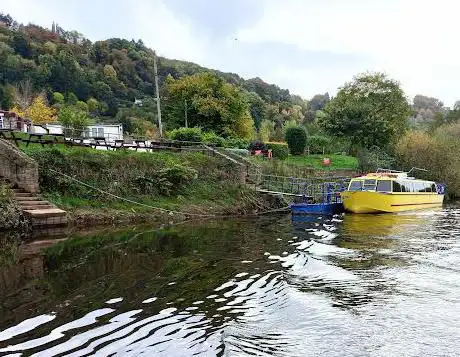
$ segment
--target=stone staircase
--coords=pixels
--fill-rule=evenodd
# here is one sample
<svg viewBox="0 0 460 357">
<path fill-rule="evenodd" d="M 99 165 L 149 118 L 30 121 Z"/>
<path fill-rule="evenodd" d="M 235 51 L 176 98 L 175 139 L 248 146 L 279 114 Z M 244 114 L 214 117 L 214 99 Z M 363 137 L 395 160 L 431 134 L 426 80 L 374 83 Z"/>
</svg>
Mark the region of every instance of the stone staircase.
<svg viewBox="0 0 460 357">
<path fill-rule="evenodd" d="M 57 226 L 67 225 L 66 211 L 60 209 L 49 202 L 41 199 L 37 194 L 28 192 L 24 189 L 15 187 L 5 179 L 0 178 L 0 182 L 9 186 L 13 193 L 14 198 L 24 215 L 29 221 L 33 228 Z"/>
</svg>

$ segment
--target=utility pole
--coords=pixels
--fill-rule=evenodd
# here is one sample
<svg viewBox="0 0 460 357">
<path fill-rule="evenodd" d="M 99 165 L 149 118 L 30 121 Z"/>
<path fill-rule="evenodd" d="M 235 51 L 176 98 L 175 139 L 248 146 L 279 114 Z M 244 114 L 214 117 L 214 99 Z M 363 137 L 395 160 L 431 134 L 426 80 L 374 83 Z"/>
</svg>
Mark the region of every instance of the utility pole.
<svg viewBox="0 0 460 357">
<path fill-rule="evenodd" d="M 162 124 L 161 117 L 160 96 L 159 93 L 158 81 L 157 66 L 156 51 L 155 53 L 154 51 L 154 77 L 155 81 L 156 97 L 157 106 L 158 122 L 159 130 L 161 139 L 163 136 Z"/>
<path fill-rule="evenodd" d="M 187 101 L 188 100 L 184 99 L 185 113 L 185 127 L 188 128 L 188 116 L 187 118 L 188 114 Z"/>
</svg>

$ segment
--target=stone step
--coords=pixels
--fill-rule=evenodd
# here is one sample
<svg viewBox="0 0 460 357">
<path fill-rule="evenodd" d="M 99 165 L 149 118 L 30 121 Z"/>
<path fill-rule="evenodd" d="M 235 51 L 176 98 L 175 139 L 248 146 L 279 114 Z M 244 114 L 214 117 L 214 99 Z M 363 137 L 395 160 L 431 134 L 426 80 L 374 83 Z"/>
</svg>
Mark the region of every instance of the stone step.
<svg viewBox="0 0 460 357">
<path fill-rule="evenodd" d="M 59 217 L 38 218 L 30 218 L 31 223 L 33 227 L 48 227 L 59 226 L 63 226 L 67 224 L 67 217 L 65 216 L 61 216 Z"/>
<path fill-rule="evenodd" d="M 66 211 L 57 208 L 54 208 L 50 209 L 29 210 L 24 210 L 24 214 L 33 219 L 34 218 L 43 219 L 59 217 L 65 217 L 66 215 Z"/>
<path fill-rule="evenodd" d="M 18 202 L 19 206 L 24 207 L 22 206 L 33 205 L 51 205 L 51 203 L 47 201 L 37 200 L 35 201 L 28 201 Z"/>
<path fill-rule="evenodd" d="M 18 199 L 25 197 L 31 197 L 32 195 L 31 193 L 25 192 L 14 192 L 13 195 Z"/>
<path fill-rule="evenodd" d="M 51 209 L 55 209 L 56 207 L 52 205 L 48 204 L 44 205 L 27 205 L 21 206 L 22 210 L 27 211 L 36 210 Z"/>
<path fill-rule="evenodd" d="M 42 200 L 40 198 L 35 196 L 30 196 L 32 197 L 19 197 L 16 199 L 18 203 L 20 203 L 28 201 L 38 201 Z"/>
</svg>

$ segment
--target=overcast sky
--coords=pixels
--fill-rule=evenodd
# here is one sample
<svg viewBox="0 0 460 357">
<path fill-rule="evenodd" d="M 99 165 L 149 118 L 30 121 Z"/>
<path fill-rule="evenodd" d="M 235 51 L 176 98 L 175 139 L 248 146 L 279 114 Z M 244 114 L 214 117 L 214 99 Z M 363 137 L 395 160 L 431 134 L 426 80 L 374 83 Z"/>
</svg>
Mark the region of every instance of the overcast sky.
<svg viewBox="0 0 460 357">
<path fill-rule="evenodd" d="M 227 1 L 211 0 L 90 0 L 1 0 L 0 11 L 10 13 L 17 21 L 25 23 L 31 22 L 50 28 L 53 20 L 66 29 L 76 29 L 92 41 L 115 37 L 141 39 L 163 56 L 195 62 L 201 65 L 229 72 L 237 73 L 246 78 L 259 76 L 267 82 L 276 84 L 308 99 L 315 94 L 327 92 L 334 94 L 340 86 L 358 73 L 373 70 L 383 71 L 400 82 L 409 98 L 419 93 L 440 98 L 447 105 L 452 105 L 460 96 L 460 47 L 458 43 L 460 28 L 457 24 L 460 6 L 456 0 L 234 0 Z"/>
</svg>

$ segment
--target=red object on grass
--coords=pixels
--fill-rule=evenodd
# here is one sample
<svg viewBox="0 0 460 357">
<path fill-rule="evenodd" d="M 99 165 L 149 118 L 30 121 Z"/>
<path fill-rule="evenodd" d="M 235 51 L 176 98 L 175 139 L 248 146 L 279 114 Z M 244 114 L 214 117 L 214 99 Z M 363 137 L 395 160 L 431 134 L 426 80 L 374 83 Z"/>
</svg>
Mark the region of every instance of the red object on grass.
<svg viewBox="0 0 460 357">
<path fill-rule="evenodd" d="M 323 158 L 323 165 L 325 166 L 329 166 L 330 164 L 330 159 L 328 158 Z"/>
</svg>

